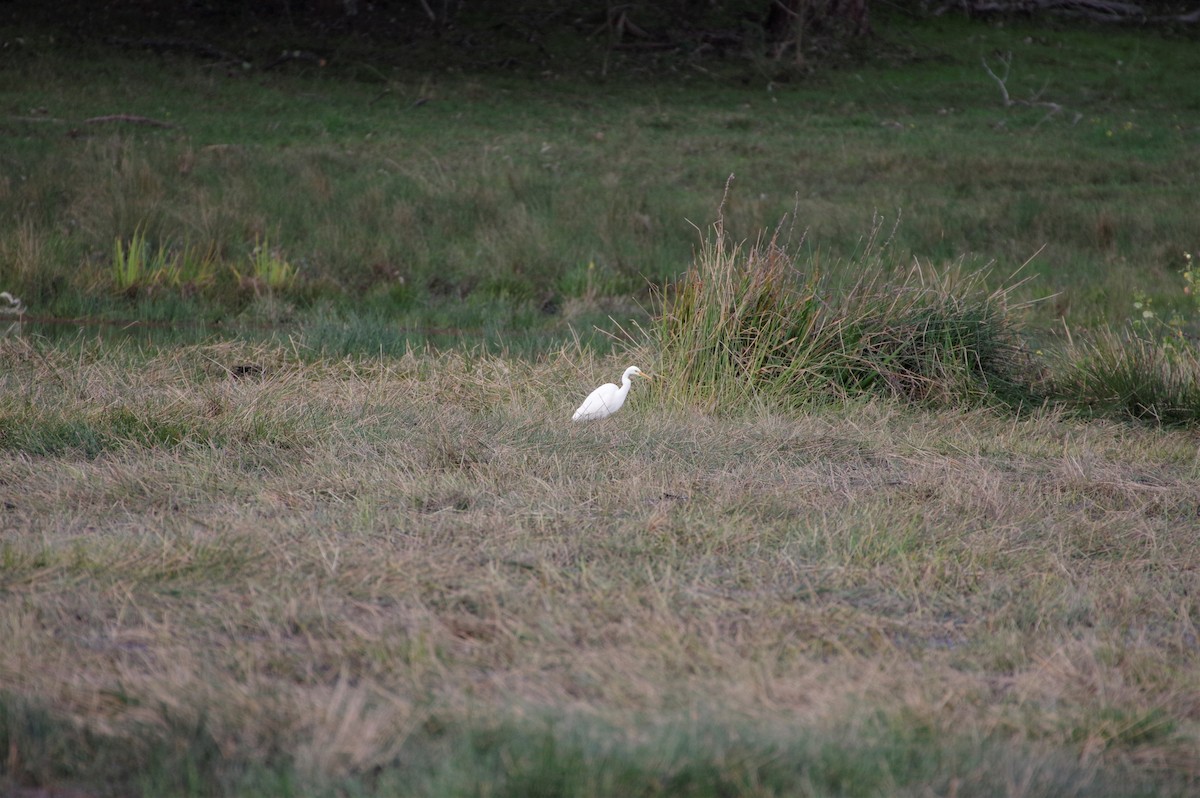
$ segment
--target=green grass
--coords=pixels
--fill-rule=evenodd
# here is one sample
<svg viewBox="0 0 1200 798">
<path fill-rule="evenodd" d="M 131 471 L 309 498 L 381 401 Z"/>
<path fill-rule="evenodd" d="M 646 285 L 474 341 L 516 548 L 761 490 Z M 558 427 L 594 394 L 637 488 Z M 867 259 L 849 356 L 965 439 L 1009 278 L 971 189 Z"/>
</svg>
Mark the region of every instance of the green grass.
<svg viewBox="0 0 1200 798">
<path fill-rule="evenodd" d="M 917 795 L 949 789 L 972 795 L 1004 795 L 1020 780 L 1023 796 L 1158 796 L 1173 786 L 1146 779 L 1124 766 L 1098 766 L 998 740 L 957 740 L 918 717 L 875 715 L 851 726 L 823 729 L 696 727 L 694 723 L 652 721 L 638 733 L 592 721 L 567 717 L 479 723 L 467 729 L 447 728 L 433 716 L 424 728 L 396 742 L 395 759 L 374 768 L 369 777 L 347 774 L 313 780 L 308 766 L 283 755 L 269 762 L 230 761 L 203 723 L 194 728 L 182 721 L 172 730 L 183 745 L 166 747 L 150 732 L 132 745 L 72 729 L 14 699 L 0 701 L 0 740 L 22 752 L 21 768 L 25 777 L 44 783 L 83 781 L 106 785 L 107 794 L 126 794 L 129 790 L 158 795 L 357 795 L 464 796 L 485 793 L 500 796 L 684 795 L 701 796 L 801 794 L 819 796 L 879 793 Z M 49 741 L 69 742 L 76 750 L 70 754 L 42 747 Z M 75 759 L 77 770 L 55 771 L 67 757 Z"/>
<path fill-rule="evenodd" d="M 1088 340 L 1071 343 L 1062 354 L 1057 368 L 1056 391 L 1086 412 L 1161 424 L 1194 425 L 1200 417 L 1200 364 L 1191 341 L 1176 337 L 1159 338 L 1140 330 L 1127 330 L 1121 333 L 1106 330 Z"/>
<path fill-rule="evenodd" d="M 788 83 L 772 82 L 748 61 L 659 81 L 557 74 L 537 80 L 388 69 L 350 81 L 343 69 L 243 76 L 167 54 L 152 71 L 128 54 L 107 52 L 85 70 L 41 36 L 23 35 L 24 51 L 1 95 L 10 108 L 41 110 L 10 115 L 11 143 L 3 164 L 0 282 L 23 297 L 35 315 L 236 319 L 254 299 L 253 286 L 230 278 L 264 238 L 285 253 L 298 278 L 280 297 L 302 317 L 314 303 L 354 317 L 364 296 L 400 327 L 422 327 L 434 304 L 456 329 L 476 330 L 485 316 L 463 296 L 502 302 L 515 308 L 509 332 L 569 338 L 617 301 L 640 296 L 676 277 L 689 263 L 697 226 L 710 222 L 729 173 L 738 175 L 724 215 L 730 240 L 752 239 L 795 208 L 800 230 L 834 262 L 849 260 L 875 213 L 902 220 L 893 243 L 899 261 L 910 255 L 938 265 L 966 257 L 974 267 L 994 261 L 1003 276 L 1039 251 L 1028 272 L 1038 277 L 1018 297 L 1057 296 L 1030 313 L 1040 327 L 1108 324 L 1129 314 L 1127 298 L 1137 287 L 1167 308 L 1182 303 L 1175 280 L 1180 253 L 1194 248 L 1189 175 L 1197 171 L 1193 116 L 1200 98 L 1184 76 L 1192 44 L 1162 35 L 973 25 L 947 19 L 914 25 L 880 19 L 881 58 Z M 103 291 L 113 245 L 139 231 L 153 250 L 206 252 L 219 279 L 181 282 L 182 303 L 156 294 L 134 301 Z M 1043 121 L 1043 108 L 1005 107 L 979 59 L 996 51 L 1013 51 L 1010 95 L 1057 102 L 1065 111 Z M 82 119 L 120 111 L 170 121 L 176 128 L 81 124 Z"/>
</svg>

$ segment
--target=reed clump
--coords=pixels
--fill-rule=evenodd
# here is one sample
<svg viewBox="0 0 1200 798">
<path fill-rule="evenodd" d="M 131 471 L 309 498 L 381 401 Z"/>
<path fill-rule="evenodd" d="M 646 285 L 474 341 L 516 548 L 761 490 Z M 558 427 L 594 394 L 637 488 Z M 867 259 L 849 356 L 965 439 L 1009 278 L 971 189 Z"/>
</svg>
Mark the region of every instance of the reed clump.
<svg viewBox="0 0 1200 798">
<path fill-rule="evenodd" d="M 720 221 L 698 250 L 693 266 L 666 295 L 654 330 L 669 390 L 682 399 L 729 408 L 763 400 L 788 406 L 805 405 L 824 398 L 843 400 L 857 395 L 885 395 L 933 405 L 962 406 L 998 403 L 1016 407 L 1040 405 L 1042 376 L 1022 338 L 1008 299 L 1014 285 L 989 290 L 987 270 L 966 270 L 960 265 L 940 271 L 919 263 L 900 271 L 886 260 L 877 223 L 855 260 L 825 274 L 818 253 L 792 254 L 778 230 L 772 237 L 750 244 L 730 242 Z"/>
</svg>

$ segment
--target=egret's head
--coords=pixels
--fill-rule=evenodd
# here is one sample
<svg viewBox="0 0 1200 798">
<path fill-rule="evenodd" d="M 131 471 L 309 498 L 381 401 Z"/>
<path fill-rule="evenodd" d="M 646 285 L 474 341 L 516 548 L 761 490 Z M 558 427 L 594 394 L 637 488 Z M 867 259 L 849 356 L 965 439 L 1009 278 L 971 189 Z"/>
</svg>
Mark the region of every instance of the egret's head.
<svg viewBox="0 0 1200 798">
<path fill-rule="evenodd" d="M 631 366 L 625 370 L 623 378 L 630 378 L 637 376 L 650 380 L 650 376 L 641 371 L 637 366 Z"/>
</svg>

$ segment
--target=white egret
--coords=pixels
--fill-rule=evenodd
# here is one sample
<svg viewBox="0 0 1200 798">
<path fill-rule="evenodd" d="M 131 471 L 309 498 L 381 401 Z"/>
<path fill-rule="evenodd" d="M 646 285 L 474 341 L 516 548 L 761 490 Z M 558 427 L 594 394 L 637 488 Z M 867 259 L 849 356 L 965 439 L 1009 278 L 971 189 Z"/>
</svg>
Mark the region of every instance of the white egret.
<svg viewBox="0 0 1200 798">
<path fill-rule="evenodd" d="M 636 366 L 631 366 L 623 373 L 620 387 L 612 383 L 602 385 L 593 391 L 583 402 L 575 412 L 572 418 L 576 421 L 594 420 L 604 418 L 616 412 L 623 404 L 628 394 L 632 384 L 631 377 L 640 376 L 649 380 L 649 376 L 644 373 Z"/>
</svg>

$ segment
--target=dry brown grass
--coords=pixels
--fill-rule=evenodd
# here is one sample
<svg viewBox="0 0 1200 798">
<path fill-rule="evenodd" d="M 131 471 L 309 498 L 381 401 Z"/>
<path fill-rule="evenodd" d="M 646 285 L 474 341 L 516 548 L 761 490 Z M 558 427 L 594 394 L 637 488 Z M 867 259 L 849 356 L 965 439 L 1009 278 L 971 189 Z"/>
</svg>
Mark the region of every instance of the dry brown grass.
<svg viewBox="0 0 1200 798">
<path fill-rule="evenodd" d="M 637 734 L 639 718 L 693 713 L 819 728 L 843 725 L 876 710 L 912 719 L 951 738 L 1008 739 L 1092 762 L 1200 777 L 1200 654 L 1196 574 L 1200 565 L 1200 462 L 1195 434 L 1043 416 L 1019 421 L 987 411 L 929 413 L 878 400 L 796 417 L 763 412 L 718 419 L 658 403 L 651 383 L 613 418 L 584 426 L 567 421 L 580 396 L 626 364 L 566 351 L 536 364 L 447 354 L 375 361 L 308 360 L 287 349 L 228 344 L 179 349 L 151 356 L 87 347 L 53 348 L 5 338 L 0 352 L 0 685 L 84 725 L 113 734 L 205 722 L 224 755 L 268 759 L 282 746 L 316 777 L 333 778 L 392 763 L 405 742 L 437 720 L 548 712 L 603 718 Z"/>
</svg>

